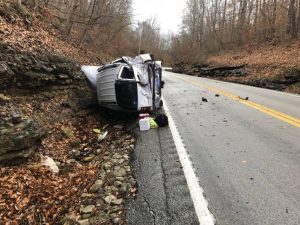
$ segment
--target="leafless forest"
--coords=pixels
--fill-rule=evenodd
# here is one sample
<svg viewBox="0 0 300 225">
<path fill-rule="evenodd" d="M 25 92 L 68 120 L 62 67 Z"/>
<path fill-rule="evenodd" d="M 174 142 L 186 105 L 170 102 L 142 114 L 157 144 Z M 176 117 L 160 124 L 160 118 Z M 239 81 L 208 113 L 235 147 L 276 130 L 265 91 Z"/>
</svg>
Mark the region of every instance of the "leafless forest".
<svg viewBox="0 0 300 225">
<path fill-rule="evenodd" d="M 274 45 L 295 40 L 300 37 L 300 0 L 187 0 L 186 6 L 182 20 L 182 24 L 177 34 L 168 34 L 162 33 L 155 18 L 150 18 L 146 21 L 140 22 L 135 22 L 132 8 L 133 4 L 132 0 L 25 0 L 14 0 L 22 9 L 22 5 L 26 5 L 29 9 L 38 11 L 43 14 L 43 18 L 60 30 L 64 37 L 72 39 L 76 46 L 96 52 L 103 52 L 111 56 L 128 55 L 134 55 L 140 52 L 153 52 L 157 58 L 162 58 L 167 62 L 178 62 L 182 61 L 193 62 L 198 61 L 209 55 L 224 50 L 234 49 L 243 46 L 251 46 L 265 43 Z"/>
<path fill-rule="evenodd" d="M 269 42 L 276 44 L 284 40 L 296 39 L 300 33 L 300 1 L 292 0 L 215 0 L 188 0 L 187 5 L 182 24 L 181 32 L 179 36 L 173 36 L 170 45 L 170 52 L 173 58 L 181 57 L 181 59 L 192 60 L 192 57 L 200 58 L 206 55 L 217 52 L 221 50 L 231 49 L 245 45 L 251 45 Z"/>
</svg>

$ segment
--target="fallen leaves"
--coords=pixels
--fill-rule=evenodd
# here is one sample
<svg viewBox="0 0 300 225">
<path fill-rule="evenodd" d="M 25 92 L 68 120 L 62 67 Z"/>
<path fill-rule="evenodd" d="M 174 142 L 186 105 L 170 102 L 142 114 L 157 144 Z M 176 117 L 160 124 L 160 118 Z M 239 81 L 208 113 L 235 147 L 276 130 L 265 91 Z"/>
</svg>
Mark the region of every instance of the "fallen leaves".
<svg viewBox="0 0 300 225">
<path fill-rule="evenodd" d="M 85 185 L 94 179 L 95 173 L 90 173 L 90 171 L 96 168 L 82 167 L 80 174 L 74 166 L 67 177 L 63 176 L 55 176 L 46 167 L 32 168 L 20 167 L 22 168 L 9 168 L 11 169 L 2 168 L 0 178 L 0 205 L 1 209 L 0 214 L 0 220 L 3 222 L 10 222 L 14 221 L 19 223 L 22 222 L 25 224 L 50 223 L 52 224 L 57 223 L 63 213 L 67 210 L 80 204 L 78 200 Z"/>
<path fill-rule="evenodd" d="M 91 163 L 87 163 L 81 162 L 84 156 L 90 154 L 91 151 L 97 151 L 93 147 L 98 145 L 97 135 L 92 132 L 93 127 L 102 127 L 107 124 L 103 125 L 97 121 L 93 115 L 89 115 L 83 116 L 79 114 L 73 114 L 71 109 L 65 109 L 59 103 L 67 98 L 63 92 L 60 96 L 58 92 L 51 100 L 42 102 L 39 98 L 29 99 L 25 97 L 21 99 L 14 97 L 14 108 L 22 108 L 24 114 L 31 117 L 36 120 L 40 121 L 49 133 L 43 141 L 42 146 L 39 153 L 34 156 L 28 163 L 18 167 L 6 167 L 0 168 L 0 219 L 1 223 L 16 224 L 57 224 L 69 210 L 78 211 L 80 207 L 81 203 L 80 197 L 83 192 L 90 187 L 96 178 L 99 167 L 99 162 Z M 51 162 L 58 165 L 60 170 L 58 174 L 54 174 L 49 167 L 42 166 L 40 153 L 46 156 L 52 158 Z M 70 152 L 73 148 L 77 148 L 82 155 L 80 155 L 77 162 L 69 165 L 65 162 L 71 157 Z M 63 135 L 61 129 L 63 127 L 71 130 L 73 134 L 69 136 Z M 7 110 L 3 110 L 3 116 L 8 113 L 9 107 Z"/>
<path fill-rule="evenodd" d="M 286 73 L 286 70 L 298 68 L 300 64 L 300 46 L 298 41 L 292 41 L 288 44 L 284 43 L 277 45 L 274 49 L 274 46 L 270 44 L 265 43 L 262 45 L 254 47 L 242 49 L 238 49 L 225 51 L 213 56 L 209 56 L 206 63 L 212 66 L 230 65 L 232 66 L 244 64 L 247 64 L 247 71 L 248 75 L 240 77 L 228 77 L 223 79 L 227 81 L 248 84 L 253 85 L 253 83 L 268 82 L 276 80 L 279 82 Z M 287 91 L 295 93 L 300 93 L 300 88 L 296 85 L 287 87 Z"/>
<path fill-rule="evenodd" d="M 28 30 L 21 20 L 17 20 L 15 23 L 11 23 L 7 22 L 4 18 L 0 16 L 0 41 L 8 44 L 18 49 L 23 51 L 34 52 L 54 52 L 62 55 L 66 55 L 83 64 L 94 63 L 99 58 L 103 59 L 108 58 L 106 55 L 92 52 L 90 51 L 83 51 L 71 40 L 65 40 L 59 32 L 59 31 L 54 28 L 49 21 L 45 21 L 35 18 L 35 13 L 32 16 L 33 21 L 32 25 L 32 29 Z"/>
</svg>

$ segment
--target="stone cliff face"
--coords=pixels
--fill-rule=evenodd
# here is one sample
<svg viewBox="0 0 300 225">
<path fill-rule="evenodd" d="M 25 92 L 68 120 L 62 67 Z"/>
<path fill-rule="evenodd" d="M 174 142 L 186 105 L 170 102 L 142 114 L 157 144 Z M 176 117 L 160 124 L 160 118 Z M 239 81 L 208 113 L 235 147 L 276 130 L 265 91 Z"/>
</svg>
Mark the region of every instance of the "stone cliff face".
<svg viewBox="0 0 300 225">
<path fill-rule="evenodd" d="M 86 106 L 88 103 L 84 100 L 89 92 L 79 66 L 73 61 L 64 57 L 46 53 L 45 54 L 35 53 L 20 52 L 5 44 L 0 44 L 0 103 L 1 107 L 0 112 L 0 164 L 17 164 L 31 157 L 35 151 L 39 148 L 45 133 L 39 124 L 31 118 L 22 114 L 22 109 L 19 103 L 22 102 L 25 104 L 35 101 L 39 104 L 43 101 L 54 98 L 58 93 L 63 92 L 71 96 L 69 103 L 63 103 L 75 109 Z"/>
<path fill-rule="evenodd" d="M 78 65 L 74 62 L 66 58 L 51 54 L 31 53 L 23 53 L 15 50 L 8 45 L 0 44 L 0 90 L 5 90 L 13 88 L 27 89 L 30 88 L 41 88 L 62 85 L 78 84 L 79 82 L 83 80 L 83 76 Z"/>
<path fill-rule="evenodd" d="M 23 119 L 20 115 L 15 115 L 9 119 L 1 119 L 0 122 L 0 164 L 17 164 L 28 158 L 33 155 L 38 148 L 41 143 L 43 137 L 45 133 L 35 122 L 29 119 Z"/>
</svg>

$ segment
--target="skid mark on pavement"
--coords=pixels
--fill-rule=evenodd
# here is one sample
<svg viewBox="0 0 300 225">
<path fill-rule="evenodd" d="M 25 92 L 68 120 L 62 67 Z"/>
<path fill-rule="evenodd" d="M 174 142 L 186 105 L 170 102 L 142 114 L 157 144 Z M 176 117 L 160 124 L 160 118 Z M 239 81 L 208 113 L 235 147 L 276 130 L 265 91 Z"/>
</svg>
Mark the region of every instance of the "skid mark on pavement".
<svg viewBox="0 0 300 225">
<path fill-rule="evenodd" d="M 210 91 L 220 94 L 229 98 L 233 100 L 235 100 L 243 104 L 260 111 L 268 115 L 276 118 L 292 125 L 300 128 L 300 120 L 296 118 L 283 113 L 267 107 L 249 100 L 245 100 L 237 96 L 223 90 L 215 88 L 204 83 L 199 81 L 192 81 L 188 79 L 179 76 L 173 75 L 172 76 L 190 83 L 195 85 L 199 87 L 205 88 Z"/>
</svg>

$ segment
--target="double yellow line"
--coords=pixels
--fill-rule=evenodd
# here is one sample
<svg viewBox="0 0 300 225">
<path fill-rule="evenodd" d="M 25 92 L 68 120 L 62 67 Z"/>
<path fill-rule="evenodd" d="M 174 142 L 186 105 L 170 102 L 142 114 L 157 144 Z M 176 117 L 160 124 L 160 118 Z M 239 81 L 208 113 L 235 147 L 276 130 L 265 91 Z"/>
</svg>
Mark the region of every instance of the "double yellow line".
<svg viewBox="0 0 300 225">
<path fill-rule="evenodd" d="M 188 82 L 200 87 L 205 88 L 213 92 L 220 94 L 229 98 L 237 101 L 243 104 L 260 111 L 271 116 L 288 123 L 292 125 L 300 128 L 300 120 L 296 118 L 275 110 L 264 106 L 255 102 L 243 99 L 238 96 L 232 94 L 228 92 L 212 87 L 206 84 L 189 80 L 179 76 L 173 75 L 174 76 L 180 79 Z"/>
</svg>

